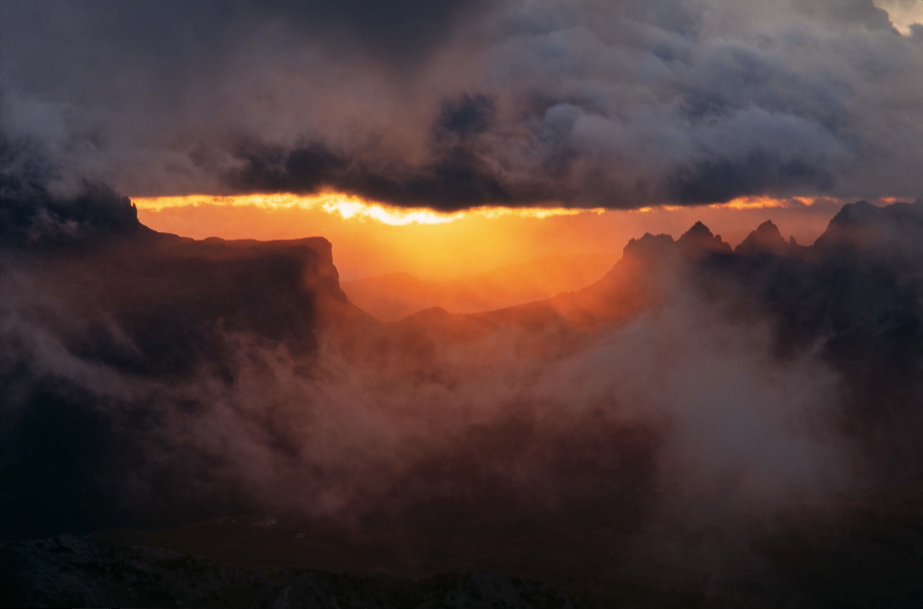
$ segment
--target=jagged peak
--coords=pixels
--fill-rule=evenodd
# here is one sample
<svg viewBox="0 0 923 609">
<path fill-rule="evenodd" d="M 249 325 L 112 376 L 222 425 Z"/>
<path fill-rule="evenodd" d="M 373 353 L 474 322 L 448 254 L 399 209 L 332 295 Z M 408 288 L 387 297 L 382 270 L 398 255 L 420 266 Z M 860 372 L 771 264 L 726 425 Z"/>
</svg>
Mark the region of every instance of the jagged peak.
<svg viewBox="0 0 923 609">
<path fill-rule="evenodd" d="M 661 255 L 667 252 L 671 252 L 675 246 L 675 242 L 670 235 L 662 234 L 654 235 L 646 233 L 639 239 L 632 238 L 625 247 L 623 251 L 623 258 L 630 258 L 643 259 Z"/>
<path fill-rule="evenodd" d="M 755 232 L 759 234 L 768 234 L 772 233 L 781 237 L 780 232 L 778 228 L 770 218 L 758 226 Z"/>
<path fill-rule="evenodd" d="M 630 239 L 629 243 L 626 247 L 633 245 L 631 244 L 646 245 L 655 244 L 674 243 L 673 237 L 666 234 L 662 234 L 654 235 L 646 231 L 642 237 Z"/>
<path fill-rule="evenodd" d="M 761 253 L 782 253 L 788 250 L 790 243 L 785 241 L 778 228 L 770 219 L 761 224 L 753 231 L 748 236 L 734 251 L 740 254 L 749 255 Z"/>
<path fill-rule="evenodd" d="M 705 224 L 700 221 L 696 221 L 694 225 L 683 235 L 680 238 L 680 240 L 697 237 L 698 236 L 706 236 L 712 239 L 713 234 L 709 228 Z"/>
<path fill-rule="evenodd" d="M 698 252 L 705 252 L 709 253 L 720 252 L 726 253 L 731 251 L 730 245 L 724 242 L 719 235 L 714 235 L 708 227 L 700 221 L 697 221 L 687 232 L 680 237 L 677 243 L 684 247 L 689 253 Z"/>
</svg>

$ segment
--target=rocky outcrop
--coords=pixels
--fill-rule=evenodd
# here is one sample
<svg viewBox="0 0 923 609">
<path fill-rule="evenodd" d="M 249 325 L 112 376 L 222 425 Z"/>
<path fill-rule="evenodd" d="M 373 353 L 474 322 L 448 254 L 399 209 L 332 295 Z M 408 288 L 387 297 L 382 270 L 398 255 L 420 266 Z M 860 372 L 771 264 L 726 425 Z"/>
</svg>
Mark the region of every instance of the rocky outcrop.
<svg viewBox="0 0 923 609">
<path fill-rule="evenodd" d="M 744 241 L 735 248 L 735 253 L 746 256 L 750 256 L 763 254 L 778 255 L 784 255 L 790 253 L 791 243 L 784 240 L 777 226 L 770 220 L 760 225 L 757 229 L 751 232 Z"/>
<path fill-rule="evenodd" d="M 32 142 L 13 141 L 0 133 L 0 248 L 42 248 L 101 239 L 116 235 L 153 233 L 137 220 L 137 211 L 128 198 L 101 184 L 87 183 L 71 186 L 71 194 L 57 194 L 48 187 L 55 176 L 54 168 Z"/>
<path fill-rule="evenodd" d="M 713 235 L 710 229 L 701 222 L 696 222 L 687 232 L 677 240 L 681 248 L 691 255 L 702 254 L 725 253 L 730 253 L 731 249 L 730 245 L 724 242 L 720 235 Z"/>
</svg>

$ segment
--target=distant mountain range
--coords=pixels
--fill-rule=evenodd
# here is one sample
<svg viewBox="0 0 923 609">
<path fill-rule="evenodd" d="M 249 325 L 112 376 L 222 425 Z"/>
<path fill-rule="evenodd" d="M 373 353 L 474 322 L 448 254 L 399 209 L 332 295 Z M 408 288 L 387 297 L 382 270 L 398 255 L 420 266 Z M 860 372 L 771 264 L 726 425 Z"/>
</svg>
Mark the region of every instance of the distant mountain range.
<svg viewBox="0 0 923 609">
<path fill-rule="evenodd" d="M 552 256 L 500 268 L 487 273 L 461 277 L 450 281 L 422 280 L 405 273 L 395 273 L 341 282 L 341 287 L 353 303 L 382 321 L 396 321 L 420 310 L 437 307 L 456 313 L 467 313 L 487 311 L 547 298 L 561 293 L 580 289 L 598 280 L 611 268 L 616 256 L 591 255 Z"/>
</svg>

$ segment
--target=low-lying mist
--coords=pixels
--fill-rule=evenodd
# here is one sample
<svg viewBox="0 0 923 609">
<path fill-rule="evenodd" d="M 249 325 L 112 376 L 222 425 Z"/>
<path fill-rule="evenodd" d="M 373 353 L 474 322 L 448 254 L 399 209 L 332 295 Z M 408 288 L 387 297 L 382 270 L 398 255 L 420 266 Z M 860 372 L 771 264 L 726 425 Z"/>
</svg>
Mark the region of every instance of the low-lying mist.
<svg viewBox="0 0 923 609">
<path fill-rule="evenodd" d="M 656 491 L 668 499 L 705 500 L 711 508 L 767 510 L 796 499 L 815 498 L 838 488 L 847 477 L 849 462 L 839 435 L 828 425 L 837 418 L 837 376 L 827 365 L 806 353 L 783 360 L 775 356 L 768 329 L 717 313 L 677 286 L 668 303 L 618 327 L 603 329 L 566 353 L 557 353 L 556 334 L 524 338 L 507 329 L 460 344 L 437 345 L 432 351 L 392 353 L 384 367 L 338 353 L 335 339 L 327 337 L 309 361 L 261 345 L 246 336 L 236 337 L 231 384 L 205 371 L 178 387 L 156 386 L 153 408 L 162 413 L 164 425 L 148 437 L 151 470 L 167 466 L 182 453 L 183 476 L 192 476 L 189 486 L 204 494 L 217 484 L 235 488 L 252 509 L 327 517 L 389 519 L 394 525 L 424 517 L 449 526 L 574 516 L 591 507 L 600 512 L 639 509 L 635 502 Z M 140 479 L 157 478 L 154 470 Z"/>
<path fill-rule="evenodd" d="M 535 323 L 532 309 L 506 309 L 503 321 L 449 316 L 384 325 L 351 310 L 355 320 L 332 322 L 348 305 L 325 294 L 316 321 L 316 348 L 293 347 L 291 337 L 228 329 L 220 318 L 204 342 L 216 344 L 177 368 L 149 369 L 137 332 L 165 332 L 177 317 L 149 315 L 123 328 L 116 313 L 67 302 L 46 287 L 67 280 L 51 268 L 44 288 L 31 277 L 27 263 L 8 265 L 4 285 L 3 330 L 7 430 L 43 444 L 50 431 L 33 427 L 75 424 L 39 461 L 100 453 L 98 461 L 66 465 L 84 482 L 104 491 L 126 523 L 170 522 L 233 510 L 407 526 L 424 522 L 453 529 L 517 526 L 530 530 L 610 514 L 641 518 L 677 500 L 697 509 L 763 512 L 840 489 L 850 478 L 850 455 L 837 429 L 839 380 L 835 370 L 807 349 L 781 356 L 774 342 L 771 321 L 756 313 L 740 313 L 740 295 L 707 295 L 692 284 L 688 262 L 676 256 L 658 268 L 642 309 L 607 313 L 591 324 L 561 316 Z M 24 486 L 45 486 L 40 470 Z M 190 315 L 199 301 L 180 302 L 192 310 L 172 313 Z M 40 496 L 49 500 L 57 492 L 51 487 Z M 166 360 L 169 345 L 153 355 Z M 165 286 L 150 286 L 152 299 Z M 72 497 L 55 498 L 62 508 Z"/>
</svg>

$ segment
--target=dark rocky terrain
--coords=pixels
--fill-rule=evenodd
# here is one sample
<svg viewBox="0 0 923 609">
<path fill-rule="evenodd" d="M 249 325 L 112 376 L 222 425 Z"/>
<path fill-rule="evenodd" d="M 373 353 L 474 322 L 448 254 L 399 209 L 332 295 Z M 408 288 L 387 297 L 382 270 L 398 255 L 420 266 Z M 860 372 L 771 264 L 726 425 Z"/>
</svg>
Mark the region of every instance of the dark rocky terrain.
<svg viewBox="0 0 923 609">
<path fill-rule="evenodd" d="M 420 581 L 400 580 L 383 576 L 367 577 L 329 574 L 292 569 L 272 575 L 225 566 L 205 559 L 177 554 L 168 550 L 140 547 L 122 548 L 66 535 L 45 540 L 2 544 L 0 548 L 0 607 L 102 607 L 125 606 L 162 607 L 226 607 L 288 609 L 329 607 L 383 609 L 424 609 L 494 607 L 501 609 L 575 609 L 589 605 L 563 596 L 542 585 L 516 578 L 483 573 L 460 576 L 447 575 Z"/>
</svg>

